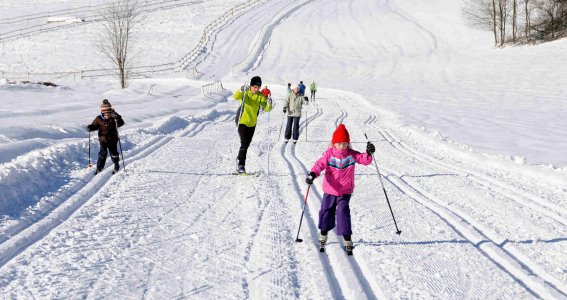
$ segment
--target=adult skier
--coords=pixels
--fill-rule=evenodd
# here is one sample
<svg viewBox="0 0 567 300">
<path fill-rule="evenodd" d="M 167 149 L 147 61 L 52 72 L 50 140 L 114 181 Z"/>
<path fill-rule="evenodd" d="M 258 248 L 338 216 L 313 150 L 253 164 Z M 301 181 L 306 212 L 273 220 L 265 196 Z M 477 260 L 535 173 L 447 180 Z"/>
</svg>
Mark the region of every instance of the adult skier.
<svg viewBox="0 0 567 300">
<path fill-rule="evenodd" d="M 260 76 L 251 77 L 250 86 L 244 85 L 238 90 L 233 93 L 233 99 L 241 101 L 236 120 L 238 125 L 238 132 L 241 144 L 237 158 L 237 170 L 239 174 L 246 174 L 245 166 L 247 151 L 254 135 L 260 108 L 267 112 L 272 111 L 272 104 L 270 100 L 269 102 L 260 91 L 262 83 Z"/>
<path fill-rule="evenodd" d="M 310 98 L 313 102 L 315 99 L 315 94 L 317 90 L 316 83 L 313 81 L 310 85 L 311 98 Z"/>
<path fill-rule="evenodd" d="M 368 141 L 365 153 L 361 153 L 352 149 L 350 143 L 350 136 L 345 126 L 341 123 L 336 129 L 332 136 L 331 145 L 315 163 L 306 178 L 306 184 L 313 184 L 313 180 L 318 177 L 325 170 L 325 176 L 323 182 L 323 189 L 324 193 L 319 214 L 319 222 L 318 227 L 320 230 L 319 240 L 320 244 L 320 251 L 324 252 L 328 232 L 335 227 L 335 215 L 337 220 L 337 234 L 343 236 L 344 240 L 345 249 L 349 255 L 352 255 L 353 245 L 351 237 L 352 233 L 350 210 L 349 205 L 354 188 L 354 184 L 355 164 L 369 165 L 372 161 L 372 155 L 375 151 L 375 146 Z"/>
<path fill-rule="evenodd" d="M 304 96 L 306 87 L 303 83 L 303 81 L 300 81 L 299 85 L 298 83 L 299 90 L 299 94 L 302 96 Z"/>
<path fill-rule="evenodd" d="M 299 123 L 301 116 L 301 111 L 304 104 L 308 106 L 308 98 L 303 96 L 299 94 L 299 87 L 295 87 L 290 95 L 285 99 L 283 106 L 283 112 L 287 114 L 287 123 L 284 137 L 285 139 L 285 143 L 289 143 L 289 139 L 293 137 L 294 144 L 296 144 L 299 137 Z"/>
<path fill-rule="evenodd" d="M 101 108 L 101 114 L 96 117 L 91 124 L 87 126 L 88 132 L 98 130 L 98 135 L 100 147 L 97 163 L 97 168 L 95 172 L 95 175 L 101 172 L 104 168 L 108 153 L 110 153 L 111 159 L 114 164 L 113 174 L 119 171 L 120 168 L 119 163 L 119 155 L 117 147 L 119 137 L 118 136 L 118 131 L 117 127 L 122 127 L 125 123 L 122 118 L 112 107 L 110 103 L 107 99 L 104 99 Z"/>
<path fill-rule="evenodd" d="M 267 84 L 261 91 L 265 98 L 267 99 L 271 98 L 271 91 L 269 90 Z"/>
</svg>

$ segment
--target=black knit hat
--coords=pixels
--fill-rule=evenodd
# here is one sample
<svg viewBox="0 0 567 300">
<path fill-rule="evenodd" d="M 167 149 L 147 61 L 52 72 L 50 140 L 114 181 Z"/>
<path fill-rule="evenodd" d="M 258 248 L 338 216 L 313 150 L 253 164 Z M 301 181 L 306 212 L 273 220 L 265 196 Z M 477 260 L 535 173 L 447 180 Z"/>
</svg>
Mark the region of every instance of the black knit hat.
<svg viewBox="0 0 567 300">
<path fill-rule="evenodd" d="M 260 77 L 259 76 L 255 76 L 253 77 L 252 77 L 250 82 L 250 86 L 254 86 L 255 85 L 260 87 L 262 85 L 262 81 Z"/>
<path fill-rule="evenodd" d="M 104 99 L 102 104 L 101 107 L 101 114 L 108 113 L 112 112 L 113 110 L 111 106 L 111 105 L 107 99 Z"/>
</svg>

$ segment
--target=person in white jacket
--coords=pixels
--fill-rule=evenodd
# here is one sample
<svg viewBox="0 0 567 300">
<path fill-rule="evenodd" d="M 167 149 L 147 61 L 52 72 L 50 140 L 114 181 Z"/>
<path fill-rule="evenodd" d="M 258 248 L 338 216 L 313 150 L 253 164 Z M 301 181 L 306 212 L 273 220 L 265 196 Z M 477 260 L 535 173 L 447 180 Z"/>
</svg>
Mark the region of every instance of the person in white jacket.
<svg viewBox="0 0 567 300">
<path fill-rule="evenodd" d="M 299 87 L 294 87 L 291 94 L 287 97 L 284 103 L 283 108 L 283 112 L 287 114 L 287 123 L 284 137 L 286 144 L 293 137 L 294 144 L 297 143 L 299 136 L 299 122 L 301 115 L 301 111 L 304 104 L 308 106 L 308 97 L 303 97 L 305 96 L 299 94 Z"/>
</svg>

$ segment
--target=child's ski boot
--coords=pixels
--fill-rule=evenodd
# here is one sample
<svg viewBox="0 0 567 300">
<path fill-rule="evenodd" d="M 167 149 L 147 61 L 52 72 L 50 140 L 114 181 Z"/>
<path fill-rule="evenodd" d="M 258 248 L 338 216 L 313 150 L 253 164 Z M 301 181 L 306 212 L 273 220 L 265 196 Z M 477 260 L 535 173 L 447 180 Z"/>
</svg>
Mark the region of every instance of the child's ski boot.
<svg viewBox="0 0 567 300">
<path fill-rule="evenodd" d="M 327 240 L 327 236 L 325 235 L 323 235 L 319 234 L 320 251 L 321 252 L 325 252 L 325 248 Z"/>
<path fill-rule="evenodd" d="M 353 255 L 353 247 L 354 249 L 353 242 L 351 241 L 345 241 L 344 244 L 345 250 L 349 256 L 352 255 Z"/>
</svg>

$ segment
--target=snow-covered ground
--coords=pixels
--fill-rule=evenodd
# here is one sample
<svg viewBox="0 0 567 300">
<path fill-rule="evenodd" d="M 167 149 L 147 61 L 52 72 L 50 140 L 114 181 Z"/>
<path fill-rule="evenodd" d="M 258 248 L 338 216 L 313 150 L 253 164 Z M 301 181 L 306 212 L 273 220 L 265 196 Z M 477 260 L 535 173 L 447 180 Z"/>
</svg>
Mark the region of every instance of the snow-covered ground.
<svg viewBox="0 0 567 300">
<path fill-rule="evenodd" d="M 81 80 L 51 78 L 58 88 L 0 81 L 0 290 L 1 298 L 240 298 L 455 299 L 567 299 L 567 143 L 562 128 L 566 128 L 565 57 L 566 40 L 530 47 L 491 48 L 491 34 L 467 29 L 460 20 L 459 1 L 380 0 L 314 1 L 272 0 L 253 5 L 250 11 L 223 27 L 215 36 L 213 46 L 193 64 L 199 73 L 183 72 L 136 80 L 125 90 L 118 90 L 113 79 Z M 397 235 L 374 165 L 357 167 L 356 189 L 351 202 L 355 249 L 353 258 L 343 254 L 342 239 L 331 232 L 327 254 L 317 252 L 317 216 L 322 192 L 319 178 L 311 188 L 299 237 L 305 242 L 295 243 L 306 189 L 305 174 L 327 146 L 337 124 L 347 125 L 355 150 L 364 150 L 366 133 L 377 146 L 377 160 L 401 235 Z M 75 71 L 108 65 L 92 44 L 98 24 L 92 22 L 0 42 L 0 70 L 9 73 Z M 192 4 L 150 12 L 139 32 L 139 60 L 146 65 L 177 61 L 197 44 L 206 25 L 242 1 L 202 0 Z M 238 143 L 233 120 L 236 104 L 230 93 L 258 73 L 275 95 L 276 107 L 271 114 L 261 113 L 247 161 L 247 169 L 262 171 L 259 177 L 232 176 Z M 89 163 L 89 140 L 85 127 L 97 115 L 102 99 L 106 97 L 127 122 L 120 132 L 127 171 L 111 176 L 108 169 L 95 177 Z M 295 83 L 317 81 L 319 97 L 305 109 L 298 145 L 283 144 L 284 117 L 280 106 L 287 82 Z M 23 18 L 32 13 L 91 6 L 103 3 L 55 0 L 33 1 L 4 0 L 0 6 L 2 16 Z M 226 91 L 202 97 L 201 85 L 221 78 Z M 28 24 L 0 23 L 0 33 Z M 98 141 L 91 137 L 91 160 L 97 159 Z"/>
</svg>

